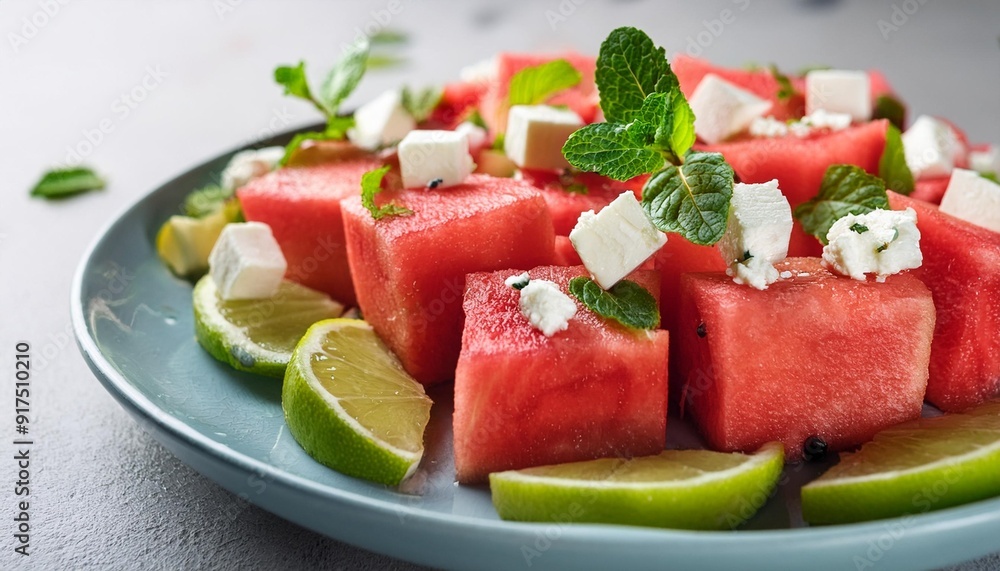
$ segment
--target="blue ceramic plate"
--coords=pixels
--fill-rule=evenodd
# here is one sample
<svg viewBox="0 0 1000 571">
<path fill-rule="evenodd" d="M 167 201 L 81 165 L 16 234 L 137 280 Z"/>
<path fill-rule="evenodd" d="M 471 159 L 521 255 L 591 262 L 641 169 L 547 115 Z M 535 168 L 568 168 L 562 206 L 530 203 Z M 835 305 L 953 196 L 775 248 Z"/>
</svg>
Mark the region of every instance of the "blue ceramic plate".
<svg viewBox="0 0 1000 571">
<path fill-rule="evenodd" d="M 213 360 L 197 345 L 193 332 L 190 284 L 172 276 L 156 258 L 154 236 L 165 218 L 177 212 L 186 193 L 216 179 L 232 152 L 193 168 L 145 196 L 118 216 L 98 237 L 78 268 L 72 291 L 72 317 L 80 350 L 100 382 L 151 434 L 187 464 L 234 493 L 232 515 L 237 518 L 247 501 L 316 531 L 365 548 L 418 563 L 447 568 L 628 569 L 672 567 L 710 569 L 755 568 L 821 569 L 868 568 L 925 568 L 949 565 L 1000 550 L 1000 499 L 894 520 L 819 528 L 803 527 L 799 514 L 799 487 L 819 473 L 818 467 L 789 467 L 777 494 L 751 522 L 736 532 L 693 532 L 579 524 L 525 524 L 500 521 L 492 508 L 488 488 L 454 485 L 451 457 L 451 413 L 447 389 L 437 391 L 424 464 L 404 492 L 344 476 L 318 464 L 305 454 L 284 427 L 278 381 L 237 372 Z M 690 446 L 696 437 L 681 421 L 670 419 L 671 442 Z M 261 144 L 283 144 L 290 133 Z"/>
</svg>

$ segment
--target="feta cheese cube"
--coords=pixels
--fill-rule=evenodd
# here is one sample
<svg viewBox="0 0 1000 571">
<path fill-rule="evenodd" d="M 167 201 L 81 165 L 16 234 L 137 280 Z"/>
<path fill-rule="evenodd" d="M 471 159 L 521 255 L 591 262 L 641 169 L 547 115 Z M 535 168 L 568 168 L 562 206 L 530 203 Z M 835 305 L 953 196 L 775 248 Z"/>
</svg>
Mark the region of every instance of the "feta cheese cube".
<svg viewBox="0 0 1000 571">
<path fill-rule="evenodd" d="M 225 226 L 209 257 L 210 272 L 222 299 L 227 300 L 269 298 L 277 292 L 287 268 L 287 263 L 268 225 L 260 222 L 231 223 Z"/>
<path fill-rule="evenodd" d="M 838 273 L 859 280 L 866 280 L 866 274 L 875 273 L 878 282 L 884 282 L 887 276 L 904 270 L 918 268 L 923 261 L 919 243 L 920 233 L 916 225 L 916 212 L 910 207 L 904 211 L 875 210 L 866 214 L 845 216 L 837 220 L 831 227 L 827 235 L 828 243 L 823 250 L 823 264 Z"/>
<path fill-rule="evenodd" d="M 872 103 L 870 81 L 867 73 L 862 71 L 842 70 L 813 70 L 806 74 L 805 82 L 806 114 L 822 109 L 828 112 L 848 114 L 854 121 L 869 121 L 872 115 Z"/>
<path fill-rule="evenodd" d="M 466 135 L 468 139 L 469 147 L 471 153 L 485 146 L 488 141 L 488 134 L 485 128 L 470 122 L 466 121 L 461 123 L 455 128 L 455 132 L 462 133 Z"/>
<path fill-rule="evenodd" d="M 955 168 L 952 172 L 950 180 L 940 205 L 940 211 L 965 220 L 982 227 L 995 231 L 1000 233 L 1000 185 L 981 176 L 975 171 Z"/>
<path fill-rule="evenodd" d="M 949 176 L 954 166 L 954 160 L 961 152 L 961 147 L 957 137 L 952 129 L 948 124 L 927 115 L 921 115 L 914 122 L 902 135 L 905 159 L 915 178 L 942 176 Z"/>
<path fill-rule="evenodd" d="M 779 189 L 777 179 L 761 184 L 748 184 L 738 183 L 734 185 L 726 231 L 719 243 L 720 254 L 728 265 L 727 273 L 739 284 L 746 284 L 761 290 L 778 280 L 779 274 L 773 264 L 786 258 L 793 223 L 790 205 Z"/>
<path fill-rule="evenodd" d="M 541 331 L 545 336 L 550 337 L 556 333 L 567 329 L 570 319 L 575 316 L 577 309 L 576 303 L 568 296 L 562 292 L 556 284 L 548 280 L 531 280 L 520 291 L 519 308 L 523 316 L 527 318 L 533 327 Z"/>
<path fill-rule="evenodd" d="M 712 73 L 705 75 L 689 99 L 690 106 L 695 115 L 695 129 L 697 136 L 707 143 L 716 144 L 749 127 L 755 118 L 761 117 L 771 109 L 772 102 L 762 98 L 729 82 Z"/>
<path fill-rule="evenodd" d="M 666 235 L 653 224 L 632 192 L 626 191 L 596 214 L 591 210 L 581 214 L 576 225 L 568 236 L 586 268 L 602 288 L 608 289 L 637 268 L 666 243 Z"/>
<path fill-rule="evenodd" d="M 404 188 L 443 187 L 461 184 L 476 166 L 469 152 L 468 136 L 463 133 L 445 130 L 415 130 L 408 133 L 398 145 L 398 155 Z"/>
<path fill-rule="evenodd" d="M 583 125 L 583 121 L 575 112 L 544 105 L 515 105 L 509 110 L 504 145 L 505 154 L 520 168 L 557 169 L 566 168 L 570 166 L 562 153 L 562 148 L 569 136 Z"/>
<path fill-rule="evenodd" d="M 253 150 L 240 151 L 233 156 L 223 171 L 221 177 L 221 187 L 228 191 L 234 191 L 254 179 L 274 170 L 285 153 L 285 147 L 276 146 Z"/>
<path fill-rule="evenodd" d="M 399 141 L 409 132 L 416 128 L 416 121 L 403 106 L 401 92 L 397 90 L 390 90 L 383 93 L 371 101 L 359 107 L 354 114 L 355 126 L 347 131 L 348 138 L 359 147 L 372 150 L 380 147 L 392 145 Z"/>
<path fill-rule="evenodd" d="M 971 169 L 981 173 L 989 173 L 1000 174 L 1000 149 L 994 145 L 990 145 L 984 150 L 972 150 L 969 154 L 969 164 Z"/>
</svg>

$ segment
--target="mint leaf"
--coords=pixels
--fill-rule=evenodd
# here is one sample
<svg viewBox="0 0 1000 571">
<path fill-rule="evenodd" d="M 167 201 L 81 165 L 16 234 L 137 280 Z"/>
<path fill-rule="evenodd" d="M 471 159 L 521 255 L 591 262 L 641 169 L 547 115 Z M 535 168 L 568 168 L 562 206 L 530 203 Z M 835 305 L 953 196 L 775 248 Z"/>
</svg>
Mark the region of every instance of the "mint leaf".
<svg viewBox="0 0 1000 571">
<path fill-rule="evenodd" d="M 31 196 L 49 199 L 58 199 L 68 197 L 92 190 L 99 190 L 105 188 L 105 181 L 91 169 L 86 167 L 69 167 L 71 168 L 55 169 L 46 172 L 30 191 Z"/>
<path fill-rule="evenodd" d="M 817 237 L 824 245 L 828 243 L 827 234 L 830 228 L 836 220 L 849 214 L 863 214 L 879 209 L 887 209 L 889 205 L 884 182 L 879 178 L 869 174 L 859 167 L 852 165 L 832 165 L 826 171 L 818 195 L 809 201 L 798 206 L 794 212 L 795 218 L 799 220 L 806 232 Z"/>
<path fill-rule="evenodd" d="M 678 87 L 674 87 L 670 92 L 670 107 L 672 115 L 672 127 L 670 137 L 670 148 L 677 157 L 684 157 L 694 144 L 696 139 L 694 122 L 695 116 L 688 102 Z"/>
<path fill-rule="evenodd" d="M 279 167 L 285 166 L 294 154 L 301 146 L 305 141 L 343 140 L 346 136 L 346 131 L 354 125 L 353 117 L 341 116 L 330 117 L 326 130 L 322 132 L 308 132 L 296 134 L 286 146 L 284 154 L 278 163 Z"/>
<path fill-rule="evenodd" d="M 786 101 L 795 95 L 796 92 L 788 76 L 779 71 L 776 65 L 770 64 L 769 70 L 779 86 L 776 96 L 779 101 Z"/>
<path fill-rule="evenodd" d="M 981 172 L 980 176 L 995 183 L 1000 184 L 1000 177 L 998 177 L 998 173 L 994 172 Z"/>
<path fill-rule="evenodd" d="M 659 92 L 655 92 L 646 97 L 632 122 L 627 126 L 627 130 L 639 140 L 643 140 L 647 146 L 659 152 L 672 153 L 670 143 L 673 127 L 673 117 L 670 108 L 670 94 Z"/>
<path fill-rule="evenodd" d="M 407 59 L 400 56 L 385 54 L 380 54 L 370 53 L 366 61 L 366 66 L 367 70 L 384 70 L 399 67 L 407 63 Z"/>
<path fill-rule="evenodd" d="M 637 329 L 653 329 L 659 325 L 659 313 L 656 301 L 652 294 L 635 282 L 628 280 L 621 280 L 608 290 L 604 290 L 592 278 L 576 277 L 569 281 L 569 292 L 592 311 L 603 317 L 617 321 L 627 327 Z"/>
<path fill-rule="evenodd" d="M 622 27 L 613 31 L 602 43 L 597 61 L 595 80 L 599 91 L 601 107 L 608 122 L 617 123 L 629 123 L 639 111 L 647 95 L 658 91 L 667 93 L 677 85 L 677 79 L 671 70 L 662 47 L 657 48 L 645 33 L 633 27 Z"/>
<path fill-rule="evenodd" d="M 404 87 L 401 93 L 402 105 L 413 118 L 419 123 L 425 121 L 431 114 L 437 106 L 440 101 L 443 94 L 442 90 L 438 88 L 428 88 L 417 91 L 413 91 L 408 88 Z"/>
<path fill-rule="evenodd" d="M 279 66 L 274 71 L 274 80 L 285 88 L 284 94 L 301 98 L 316 103 L 309 88 L 305 73 L 305 61 L 300 61 L 297 66 L 293 67 L 289 66 Z"/>
<path fill-rule="evenodd" d="M 362 39 L 349 46 L 328 73 L 320 89 L 320 101 L 329 116 L 334 116 L 338 112 L 340 104 L 349 96 L 358 85 L 366 70 L 369 53 L 369 44 L 367 40 Z"/>
<path fill-rule="evenodd" d="M 383 29 L 368 38 L 371 45 L 381 45 L 404 44 L 409 41 L 408 35 L 404 32 L 396 30 Z"/>
<path fill-rule="evenodd" d="M 233 193 L 224 189 L 220 186 L 216 184 L 211 184 L 193 191 L 186 196 L 183 205 L 185 215 L 196 218 L 202 218 L 215 212 L 222 207 L 225 202 L 232 197 Z"/>
<path fill-rule="evenodd" d="M 512 75 L 508 95 L 509 105 L 535 105 L 544 103 L 551 97 L 561 91 L 574 87 L 580 83 L 582 76 L 566 59 L 559 59 L 525 68 Z"/>
<path fill-rule="evenodd" d="M 362 176 L 361 183 L 361 188 L 362 192 L 361 196 L 362 204 L 371 214 L 374 220 L 378 220 L 387 216 L 405 216 L 412 215 L 413 211 L 409 209 L 395 204 L 391 202 L 380 207 L 376 206 L 374 198 L 377 193 L 381 191 L 381 182 L 390 169 L 389 165 L 367 172 Z"/>
<path fill-rule="evenodd" d="M 720 153 L 690 152 L 680 167 L 669 164 L 650 178 L 642 191 L 642 206 L 656 226 L 662 231 L 679 233 L 692 243 L 703 245 L 715 244 L 725 232 L 734 182 L 734 172 Z"/>
<path fill-rule="evenodd" d="M 599 123 L 587 125 L 570 135 L 563 147 L 563 154 L 571 165 L 582 170 L 598 173 L 622 181 L 661 168 L 665 161 L 662 154 L 647 147 L 647 139 L 655 129 L 649 124 L 638 121 L 630 125 Z"/>
<path fill-rule="evenodd" d="M 887 119 L 894 126 L 901 131 L 905 129 L 906 107 L 901 101 L 891 94 L 884 94 L 877 97 L 873 107 L 872 119 Z"/>
<path fill-rule="evenodd" d="M 899 129 L 890 123 L 887 128 L 885 147 L 879 162 L 879 177 L 883 179 L 887 187 L 901 194 L 908 195 L 912 193 L 915 187 L 914 177 L 905 160 L 904 148 Z"/>
</svg>

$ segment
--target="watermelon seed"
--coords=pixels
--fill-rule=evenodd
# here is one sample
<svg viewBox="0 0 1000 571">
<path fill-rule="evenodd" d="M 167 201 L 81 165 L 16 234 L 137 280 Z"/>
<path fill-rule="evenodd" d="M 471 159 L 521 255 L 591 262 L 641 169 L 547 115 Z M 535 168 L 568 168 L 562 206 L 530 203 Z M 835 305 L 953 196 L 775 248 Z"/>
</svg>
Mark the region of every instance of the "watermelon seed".
<svg viewBox="0 0 1000 571">
<path fill-rule="evenodd" d="M 698 336 L 701 338 L 703 338 L 707 336 L 707 331 L 706 326 L 704 322 L 700 322 L 698 326 L 696 331 Z"/>
<path fill-rule="evenodd" d="M 431 189 L 435 189 L 439 186 L 444 182 L 442 178 L 435 178 L 428 183 L 427 188 Z"/>
<path fill-rule="evenodd" d="M 822 437 L 816 436 L 811 436 L 805 440 L 803 448 L 803 456 L 805 461 L 810 462 L 822 460 L 826 455 L 828 447 L 827 443 Z"/>
</svg>

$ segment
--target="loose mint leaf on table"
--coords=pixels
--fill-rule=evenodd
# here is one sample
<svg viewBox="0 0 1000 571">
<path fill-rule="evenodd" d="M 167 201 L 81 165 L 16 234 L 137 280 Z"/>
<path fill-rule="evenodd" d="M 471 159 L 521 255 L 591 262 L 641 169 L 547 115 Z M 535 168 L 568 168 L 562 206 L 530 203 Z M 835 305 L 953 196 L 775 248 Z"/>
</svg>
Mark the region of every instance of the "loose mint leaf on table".
<svg viewBox="0 0 1000 571">
<path fill-rule="evenodd" d="M 643 123 L 635 123 L 631 125 L 597 123 L 588 125 L 574 132 L 568 139 L 563 148 L 564 155 L 572 165 L 582 170 L 598 173 L 622 181 L 659 169 L 665 164 L 663 154 L 646 147 L 644 127 L 652 129 L 650 125 Z"/>
<path fill-rule="evenodd" d="M 585 277 L 575 277 L 569 283 L 569 292 L 587 307 L 602 317 L 612 319 L 628 327 L 636 329 L 653 329 L 659 325 L 659 313 L 655 299 L 648 291 L 638 284 L 629 280 L 621 280 L 608 290 L 604 290 L 592 279 Z"/>
<path fill-rule="evenodd" d="M 894 126 L 901 131 L 905 129 L 906 107 L 901 101 L 891 94 L 884 94 L 877 97 L 873 107 L 872 119 L 887 119 Z"/>
<path fill-rule="evenodd" d="M 615 30 L 605 39 L 600 48 L 595 78 L 599 90 L 601 107 L 608 122 L 617 123 L 628 123 L 634 118 L 648 95 L 655 92 L 669 93 L 678 83 L 670 67 L 662 47 L 657 48 L 645 33 L 633 27 L 623 27 Z"/>
<path fill-rule="evenodd" d="M 879 162 L 879 176 L 885 183 L 886 187 L 901 194 L 908 195 L 912 193 L 915 187 L 914 177 L 905 160 L 904 148 L 899 129 L 891 123 L 887 129 L 885 146 Z"/>
<path fill-rule="evenodd" d="M 551 97 L 559 92 L 573 87 L 579 84 L 582 78 L 582 74 L 565 59 L 558 59 L 538 65 L 525 68 L 519 71 L 511 78 L 508 96 L 509 105 L 535 105 L 544 103 Z"/>
<path fill-rule="evenodd" d="M 719 153 L 690 152 L 681 166 L 669 165 L 652 176 L 643 189 L 642 206 L 656 226 L 662 231 L 679 233 L 694 244 L 710 245 L 719 241 L 725 232 L 733 188 L 733 170 Z"/>
<path fill-rule="evenodd" d="M 887 209 L 889 205 L 884 182 L 879 178 L 869 174 L 859 167 L 852 165 L 832 165 L 826 170 L 818 195 L 809 201 L 798 206 L 794 212 L 795 217 L 801 222 L 806 232 L 817 237 L 824 245 L 828 243 L 827 234 L 830 228 L 836 220 L 849 214 L 863 214 L 879 209 Z"/>
<path fill-rule="evenodd" d="M 362 204 L 371 214 L 375 220 L 379 220 L 387 216 L 405 216 L 412 215 L 413 211 L 405 207 L 400 206 L 390 202 L 380 207 L 376 206 L 374 198 L 377 193 L 381 191 L 381 182 L 390 169 L 389 165 L 367 172 L 362 176 L 361 183 L 361 196 Z"/>
<path fill-rule="evenodd" d="M 403 88 L 401 95 L 402 105 L 413 118 L 419 123 L 425 120 L 429 117 L 440 101 L 443 93 L 442 89 L 436 88 L 428 88 L 421 90 L 412 90 L 408 88 Z"/>
<path fill-rule="evenodd" d="M 69 167 L 71 168 L 55 169 L 46 172 L 30 191 L 31 196 L 49 199 L 56 199 L 65 198 L 89 191 L 104 189 L 106 182 L 89 167 Z"/>
</svg>

